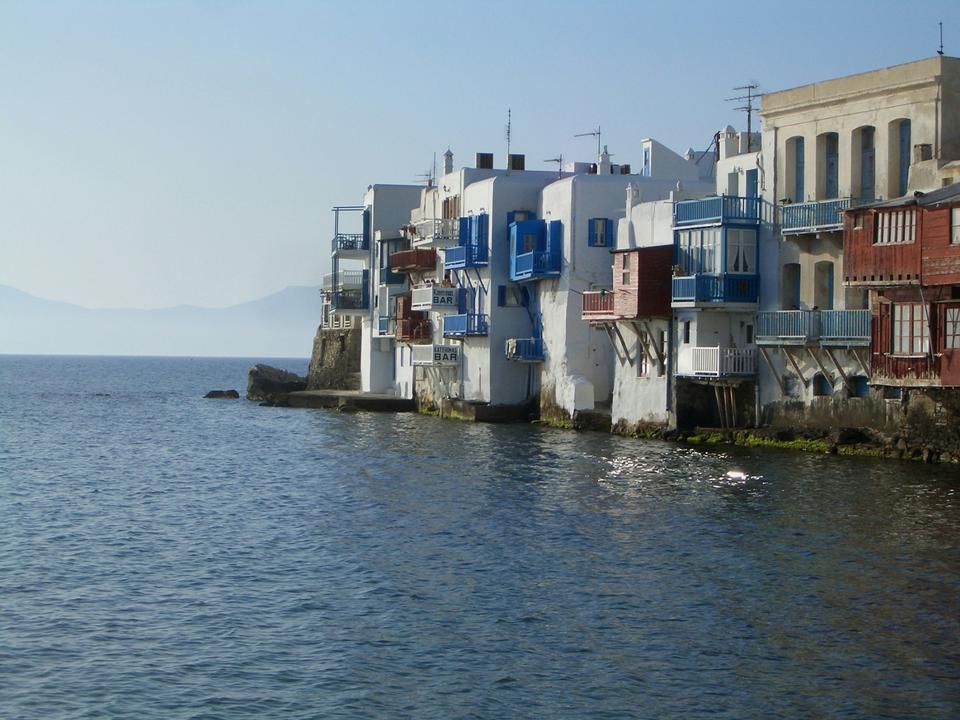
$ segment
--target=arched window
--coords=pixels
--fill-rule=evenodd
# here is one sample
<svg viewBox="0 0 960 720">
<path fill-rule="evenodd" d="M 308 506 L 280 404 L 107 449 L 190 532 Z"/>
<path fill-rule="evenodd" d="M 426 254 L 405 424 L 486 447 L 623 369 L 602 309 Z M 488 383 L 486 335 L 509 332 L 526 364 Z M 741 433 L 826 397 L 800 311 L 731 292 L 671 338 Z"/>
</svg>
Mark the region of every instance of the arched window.
<svg viewBox="0 0 960 720">
<path fill-rule="evenodd" d="M 829 132 L 818 135 L 817 140 L 817 199 L 833 199 L 839 197 L 839 135 L 835 132 Z"/>
<path fill-rule="evenodd" d="M 911 162 L 911 121 L 907 119 L 897 119 L 888 124 L 888 193 L 890 197 L 901 197 L 907 194 L 910 160 Z"/>
<path fill-rule="evenodd" d="M 871 126 L 863 126 L 853 131 L 851 142 L 851 156 L 852 188 L 854 197 L 864 200 L 872 200 L 876 198 L 875 163 L 875 128 Z"/>
</svg>

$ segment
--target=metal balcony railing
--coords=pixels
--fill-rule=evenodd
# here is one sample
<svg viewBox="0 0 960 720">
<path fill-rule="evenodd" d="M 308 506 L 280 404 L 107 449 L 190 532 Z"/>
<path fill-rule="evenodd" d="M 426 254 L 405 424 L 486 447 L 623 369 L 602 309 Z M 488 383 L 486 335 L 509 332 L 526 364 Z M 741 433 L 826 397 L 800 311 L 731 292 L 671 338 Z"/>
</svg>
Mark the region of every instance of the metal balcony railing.
<svg viewBox="0 0 960 720">
<path fill-rule="evenodd" d="M 441 219 L 434 218 L 420 221 L 414 224 L 415 234 L 410 241 L 417 247 L 434 245 L 441 246 L 455 244 L 459 239 L 459 218 Z"/>
<path fill-rule="evenodd" d="M 505 347 L 505 354 L 507 359 L 522 362 L 541 362 L 545 359 L 543 338 L 511 338 L 506 340 Z"/>
<path fill-rule="evenodd" d="M 757 303 L 759 294 L 759 277 L 755 274 L 737 274 L 699 275 L 672 277 L 672 298 L 674 302 L 736 303 Z"/>
<path fill-rule="evenodd" d="M 561 257 L 559 252 L 544 251 L 534 251 L 516 255 L 514 259 L 511 276 L 514 281 L 529 279 L 537 279 L 543 277 L 554 277 L 560 275 L 561 265 Z"/>
<path fill-rule="evenodd" d="M 378 335 L 383 336 L 391 336 L 394 334 L 391 330 L 391 318 L 388 316 L 380 316 L 378 319 Z"/>
<path fill-rule="evenodd" d="M 335 273 L 329 273 L 324 276 L 323 285 L 323 291 L 326 292 L 352 290 L 362 290 L 367 286 L 369 274 L 367 270 L 346 270 Z"/>
<path fill-rule="evenodd" d="M 369 250 L 369 243 L 367 238 L 363 233 L 351 234 L 340 233 L 335 236 L 333 242 L 333 251 L 364 251 Z"/>
<path fill-rule="evenodd" d="M 758 223 L 762 218 L 762 199 L 758 197 L 749 197 L 722 195 L 695 200 L 679 201 L 674 206 L 674 223 L 676 226 L 709 223 L 739 222 L 744 223 Z"/>
<path fill-rule="evenodd" d="M 758 312 L 756 334 L 758 343 L 770 345 L 789 344 L 806 344 L 812 342 L 819 342 L 823 344 L 869 344 L 871 335 L 871 315 L 869 310 L 788 310 Z"/>
<path fill-rule="evenodd" d="M 486 314 L 475 314 L 470 313 L 466 314 L 448 315 L 443 318 L 443 336 L 448 337 L 487 336 L 489 331 L 488 323 Z"/>
<path fill-rule="evenodd" d="M 871 312 L 868 308 L 859 310 L 825 310 L 819 311 L 820 319 L 820 338 L 822 343 L 834 343 L 869 344 L 871 337 Z"/>
<path fill-rule="evenodd" d="M 488 264 L 488 248 L 486 244 L 478 244 L 471 243 L 467 244 L 448 248 L 444 250 L 444 269 L 448 270 L 484 266 Z"/>
<path fill-rule="evenodd" d="M 851 208 L 851 198 L 841 198 L 821 201 L 783 205 L 779 206 L 781 231 L 782 235 L 841 230 L 843 222 L 843 211 Z"/>
</svg>

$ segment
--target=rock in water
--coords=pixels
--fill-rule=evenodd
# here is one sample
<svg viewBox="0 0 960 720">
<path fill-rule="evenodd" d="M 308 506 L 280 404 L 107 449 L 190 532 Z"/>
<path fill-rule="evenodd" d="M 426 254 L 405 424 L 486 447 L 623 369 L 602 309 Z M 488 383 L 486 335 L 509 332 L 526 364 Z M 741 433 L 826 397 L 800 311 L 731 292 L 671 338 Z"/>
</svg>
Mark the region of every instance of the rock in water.
<svg viewBox="0 0 960 720">
<path fill-rule="evenodd" d="M 238 391 L 232 389 L 230 390 L 211 390 L 204 396 L 205 398 L 224 399 L 237 399 L 240 397 Z"/>
<path fill-rule="evenodd" d="M 273 404 L 277 402 L 278 396 L 288 393 L 306 389 L 307 382 L 305 378 L 294 373 L 262 364 L 256 364 L 248 371 L 247 400 L 262 401 Z"/>
</svg>

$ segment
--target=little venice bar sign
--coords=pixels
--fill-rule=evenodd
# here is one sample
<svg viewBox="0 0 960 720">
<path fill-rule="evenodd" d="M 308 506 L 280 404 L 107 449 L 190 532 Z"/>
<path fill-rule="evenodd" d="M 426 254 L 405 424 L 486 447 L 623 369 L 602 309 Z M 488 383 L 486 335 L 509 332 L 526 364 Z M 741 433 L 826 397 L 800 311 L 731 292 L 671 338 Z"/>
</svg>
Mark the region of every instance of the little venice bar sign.
<svg viewBox="0 0 960 720">
<path fill-rule="evenodd" d="M 435 344 L 433 345 L 425 345 L 413 346 L 413 352 L 412 359 L 413 365 L 424 366 L 455 366 L 459 364 L 461 347 L 457 345 Z"/>
<path fill-rule="evenodd" d="M 442 311 L 447 310 L 456 311 L 458 307 L 458 288 L 452 288 L 432 286 L 412 289 L 411 309 L 417 311 L 431 310 L 436 311 Z"/>
</svg>

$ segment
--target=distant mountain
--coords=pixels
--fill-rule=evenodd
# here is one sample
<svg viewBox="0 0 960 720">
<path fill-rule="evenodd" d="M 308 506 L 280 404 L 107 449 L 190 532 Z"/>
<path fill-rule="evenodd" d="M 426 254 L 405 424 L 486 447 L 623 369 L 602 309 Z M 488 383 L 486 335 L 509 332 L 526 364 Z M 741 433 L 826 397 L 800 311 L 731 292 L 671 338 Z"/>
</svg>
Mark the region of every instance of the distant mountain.
<svg viewBox="0 0 960 720">
<path fill-rule="evenodd" d="M 259 357 L 309 357 L 320 314 L 320 297 L 317 288 L 291 287 L 260 299 L 225 308 L 204 308 L 189 306 L 152 310 L 124 309 L 89 309 L 66 303 L 42 299 L 8 286 L 0 285 L 0 353 L 35 354 L 161 355 Z"/>
</svg>

